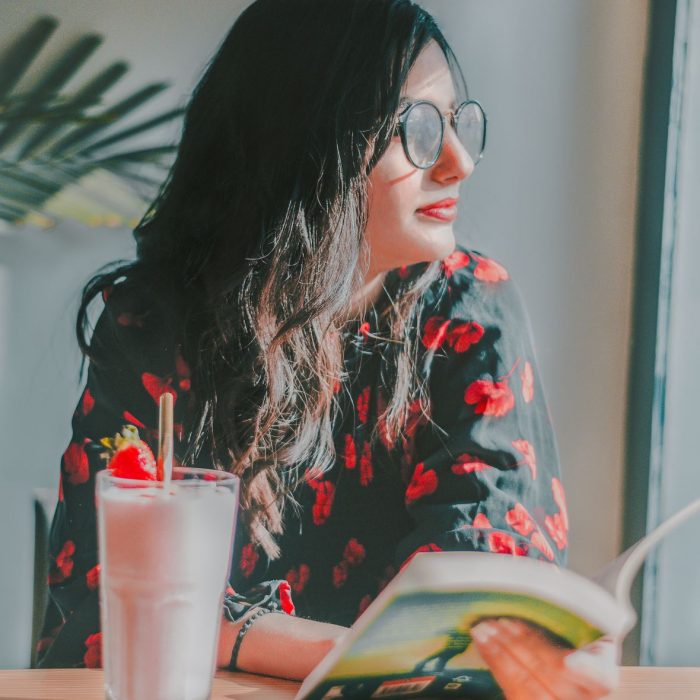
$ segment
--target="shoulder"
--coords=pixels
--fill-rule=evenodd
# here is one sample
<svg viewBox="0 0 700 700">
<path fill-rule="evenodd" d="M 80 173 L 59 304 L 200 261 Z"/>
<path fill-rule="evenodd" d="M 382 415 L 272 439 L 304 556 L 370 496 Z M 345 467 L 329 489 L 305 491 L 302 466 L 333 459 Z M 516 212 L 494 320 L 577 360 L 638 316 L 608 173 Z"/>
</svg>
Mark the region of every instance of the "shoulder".
<svg viewBox="0 0 700 700">
<path fill-rule="evenodd" d="M 440 274 L 429 290 L 422 322 L 423 326 L 429 322 L 434 326 L 439 318 L 443 321 L 477 319 L 500 325 L 521 318 L 525 313 L 521 293 L 509 270 L 504 264 L 487 253 L 457 244 L 454 251 L 440 262 Z"/>
<path fill-rule="evenodd" d="M 178 320 L 165 298 L 152 287 L 142 285 L 127 279 L 119 282 L 103 290 L 101 298 L 103 306 L 90 342 L 90 352 L 95 362 L 117 372 L 147 371 L 154 374 L 162 374 L 171 370 L 179 343 Z"/>
</svg>

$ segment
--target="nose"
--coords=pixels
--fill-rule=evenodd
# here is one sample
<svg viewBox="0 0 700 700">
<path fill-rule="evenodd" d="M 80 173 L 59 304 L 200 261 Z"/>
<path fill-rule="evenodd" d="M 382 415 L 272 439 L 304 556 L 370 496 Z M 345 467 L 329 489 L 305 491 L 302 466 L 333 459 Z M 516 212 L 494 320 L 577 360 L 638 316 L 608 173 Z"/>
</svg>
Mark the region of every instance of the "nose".
<svg viewBox="0 0 700 700">
<path fill-rule="evenodd" d="M 470 176 L 474 170 L 475 164 L 467 151 L 460 141 L 454 128 L 448 123 L 445 131 L 442 149 L 437 161 L 431 168 L 432 178 L 442 182 L 455 180 L 460 181 Z"/>
</svg>

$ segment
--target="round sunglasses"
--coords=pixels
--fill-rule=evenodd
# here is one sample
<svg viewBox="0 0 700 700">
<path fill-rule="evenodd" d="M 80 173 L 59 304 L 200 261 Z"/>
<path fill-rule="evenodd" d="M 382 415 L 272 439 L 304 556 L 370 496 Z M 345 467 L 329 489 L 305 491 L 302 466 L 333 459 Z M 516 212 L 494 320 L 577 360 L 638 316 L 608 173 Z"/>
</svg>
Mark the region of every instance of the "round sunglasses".
<svg viewBox="0 0 700 700">
<path fill-rule="evenodd" d="M 427 100 L 419 100 L 408 104 L 404 110 L 399 113 L 394 135 L 400 135 L 403 147 L 408 160 L 416 167 L 422 169 L 430 168 L 439 158 L 444 140 L 445 116 L 434 103 Z M 487 118 L 482 106 L 478 101 L 472 99 L 462 102 L 456 110 L 447 112 L 451 125 L 455 130 L 461 143 L 476 166 L 482 157 L 486 142 L 486 130 Z"/>
</svg>

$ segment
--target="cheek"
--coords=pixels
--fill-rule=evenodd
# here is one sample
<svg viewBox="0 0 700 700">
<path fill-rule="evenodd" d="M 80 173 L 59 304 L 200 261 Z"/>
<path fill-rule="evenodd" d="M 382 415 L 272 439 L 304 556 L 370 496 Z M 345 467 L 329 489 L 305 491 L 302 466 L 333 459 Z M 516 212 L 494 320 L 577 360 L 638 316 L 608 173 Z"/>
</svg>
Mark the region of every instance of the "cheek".
<svg viewBox="0 0 700 700">
<path fill-rule="evenodd" d="M 407 163 L 401 144 L 393 142 L 370 176 L 371 188 L 371 198 L 369 214 L 368 232 L 376 236 L 382 228 L 390 227 L 394 229 L 393 234 L 397 235 L 405 228 L 415 224 L 414 212 L 421 199 L 421 173 Z"/>
<path fill-rule="evenodd" d="M 368 223 L 365 235 L 375 268 L 387 270 L 407 264 L 423 261 L 439 259 L 448 255 L 455 246 L 451 225 L 436 227 L 415 214 L 417 207 L 426 202 L 426 194 L 435 188 L 425 179 L 430 177 L 428 171 L 417 170 L 407 162 L 400 142 L 391 145 L 370 175 L 371 191 Z"/>
</svg>

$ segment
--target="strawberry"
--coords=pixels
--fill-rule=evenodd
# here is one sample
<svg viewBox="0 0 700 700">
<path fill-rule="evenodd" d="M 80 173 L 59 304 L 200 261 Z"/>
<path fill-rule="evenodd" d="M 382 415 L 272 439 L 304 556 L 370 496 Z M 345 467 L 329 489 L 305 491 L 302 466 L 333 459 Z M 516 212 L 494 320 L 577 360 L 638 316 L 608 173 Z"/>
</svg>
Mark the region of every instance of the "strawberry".
<svg viewBox="0 0 700 700">
<path fill-rule="evenodd" d="M 147 443 L 140 439 L 137 428 L 132 425 L 124 425 L 121 434 L 117 434 L 112 438 L 103 438 L 100 443 L 108 449 L 102 456 L 108 460 L 107 468 L 111 471 L 113 476 L 121 478 L 147 480 L 156 480 L 156 461 L 153 453 Z"/>
</svg>

